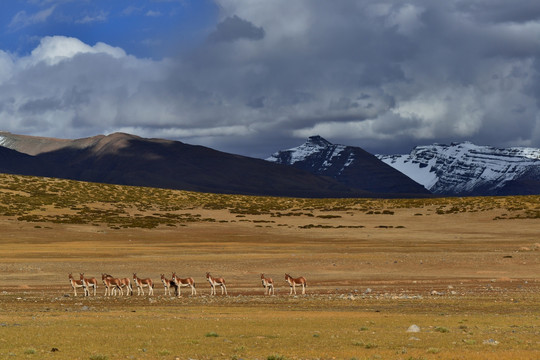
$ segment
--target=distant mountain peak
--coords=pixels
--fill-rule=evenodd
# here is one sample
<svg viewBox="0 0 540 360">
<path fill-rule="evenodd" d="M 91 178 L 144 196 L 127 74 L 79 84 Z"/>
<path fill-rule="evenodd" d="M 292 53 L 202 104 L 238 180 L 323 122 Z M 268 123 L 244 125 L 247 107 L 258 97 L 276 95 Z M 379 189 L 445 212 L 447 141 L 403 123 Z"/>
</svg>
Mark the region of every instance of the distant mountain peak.
<svg viewBox="0 0 540 360">
<path fill-rule="evenodd" d="M 280 164 L 292 166 L 318 175 L 332 178 L 345 185 L 354 188 L 376 193 L 401 194 L 415 194 L 424 196 L 429 193 L 425 188 L 381 161 L 373 155 L 358 147 L 333 144 L 320 136 L 316 135 L 308 138 L 306 142 L 297 147 L 277 152 L 265 160 Z"/>
<path fill-rule="evenodd" d="M 268 158 L 266 160 L 271 162 L 284 163 L 291 165 L 295 163 L 301 162 L 305 161 L 307 157 L 324 149 L 336 146 L 331 143 L 325 139 L 318 135 L 310 136 L 305 143 L 297 147 L 285 150 L 279 151 L 273 154 Z"/>
<path fill-rule="evenodd" d="M 332 146 L 333 144 L 325 139 L 319 135 L 315 135 L 309 137 L 306 143 L 313 144 L 323 147 Z"/>
<path fill-rule="evenodd" d="M 399 155 L 376 155 L 383 161 L 421 184 L 434 193 L 444 195 L 517 195 L 536 194 L 540 192 L 537 187 L 540 182 L 539 172 L 540 166 L 540 149 L 515 147 L 509 148 L 499 148 L 488 146 L 479 146 L 467 141 L 449 144 L 435 144 L 415 147 L 409 154 Z"/>
</svg>

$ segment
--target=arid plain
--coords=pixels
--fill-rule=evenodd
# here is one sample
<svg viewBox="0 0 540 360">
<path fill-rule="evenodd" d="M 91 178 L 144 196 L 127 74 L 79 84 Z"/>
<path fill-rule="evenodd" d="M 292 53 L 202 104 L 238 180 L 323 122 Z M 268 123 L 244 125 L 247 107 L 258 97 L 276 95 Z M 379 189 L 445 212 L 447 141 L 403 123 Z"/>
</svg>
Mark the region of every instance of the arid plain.
<svg viewBox="0 0 540 360">
<path fill-rule="evenodd" d="M 517 197 L 414 199 L 295 199 L 203 194 L 7 175 L 0 175 L 0 358 L 71 359 L 493 359 L 540 359 L 540 196 Z M 104 296 L 101 273 L 122 277 L 151 277 L 155 283 L 154 296 Z M 172 272 L 196 279 L 197 297 L 184 288 L 180 297 L 164 295 L 160 274 L 170 277 Z M 83 297 L 81 288 L 76 298 L 68 281 L 68 274 L 99 277 L 97 296 Z M 205 273 L 226 278 L 229 296 L 211 296 Z M 307 278 L 307 295 L 291 296 L 283 274 Z M 265 296 L 260 281 L 261 272 L 275 280 L 276 296 Z M 418 332 L 407 332 L 412 325 L 418 325 Z"/>
</svg>

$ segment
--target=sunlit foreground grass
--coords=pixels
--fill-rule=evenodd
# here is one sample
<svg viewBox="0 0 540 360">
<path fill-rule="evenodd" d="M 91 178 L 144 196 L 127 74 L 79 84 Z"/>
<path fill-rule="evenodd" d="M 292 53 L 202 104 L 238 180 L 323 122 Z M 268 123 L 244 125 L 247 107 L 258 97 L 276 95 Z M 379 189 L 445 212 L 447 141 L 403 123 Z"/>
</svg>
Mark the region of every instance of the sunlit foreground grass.
<svg viewBox="0 0 540 360">
<path fill-rule="evenodd" d="M 515 197 L 421 199 L 294 199 L 202 194 L 188 192 L 87 183 L 0 174 L 0 359 L 370 359 L 540 359 L 540 247 L 539 238 L 540 196 Z M 106 297 L 100 282 L 97 298 L 74 297 L 68 281 L 68 272 L 78 276 L 79 272 L 98 277 L 105 272 L 128 278 L 135 272 L 156 282 L 156 296 Z M 158 275 L 174 272 L 195 278 L 199 295 L 189 298 L 184 288 L 182 299 L 164 297 Z M 289 297 L 283 273 L 308 278 L 308 296 Z M 226 277 L 229 297 L 210 297 L 205 273 Z M 261 271 L 276 280 L 276 297 L 263 297 L 260 280 Z M 410 333 L 406 330 L 415 323 L 421 332 Z"/>
<path fill-rule="evenodd" d="M 540 355 L 540 323 L 538 307 L 539 295 L 534 293 L 520 296 L 519 300 L 507 298 L 503 300 L 487 296 L 451 298 L 403 299 L 346 298 L 326 295 L 290 297 L 285 295 L 265 298 L 261 296 L 174 298 L 165 297 L 143 298 L 50 298 L 46 295 L 3 295 L 0 316 L 0 358 L 69 359 L 307 359 L 538 359 Z M 420 332 L 406 332 L 412 323 L 420 327 Z"/>
</svg>

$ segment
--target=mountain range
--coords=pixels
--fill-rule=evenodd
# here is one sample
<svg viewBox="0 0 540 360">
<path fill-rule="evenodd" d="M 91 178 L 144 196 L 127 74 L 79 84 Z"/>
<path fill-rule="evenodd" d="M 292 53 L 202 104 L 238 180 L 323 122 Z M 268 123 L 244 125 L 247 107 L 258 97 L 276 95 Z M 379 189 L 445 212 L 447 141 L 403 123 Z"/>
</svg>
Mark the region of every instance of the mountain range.
<svg viewBox="0 0 540 360">
<path fill-rule="evenodd" d="M 515 195 L 540 194 L 540 148 L 501 148 L 475 145 L 467 142 L 447 145 L 437 144 L 415 147 L 409 154 L 389 155 L 373 155 L 358 147 L 333 144 L 319 136 L 312 136 L 303 144 L 291 149 L 278 151 L 265 160 L 221 152 L 207 147 L 187 144 L 177 141 L 144 138 L 124 133 L 117 133 L 72 140 L 20 135 L 0 131 L 0 172 L 125 185 L 144 186 L 215 193 L 302 197 L 423 197 L 435 195 L 454 196 Z"/>
<path fill-rule="evenodd" d="M 266 160 L 293 166 L 320 175 L 328 176 L 346 185 L 360 184 L 365 189 L 376 186 L 390 192 L 398 184 L 412 192 L 420 193 L 418 186 L 436 195 L 453 196 L 484 196 L 540 194 L 540 149 L 523 147 L 501 148 L 475 145 L 469 142 L 455 143 L 448 145 L 438 144 L 415 147 L 409 154 L 391 155 L 372 155 L 357 147 L 333 144 L 318 136 L 312 136 L 303 144 L 294 148 L 276 152 Z M 399 172 L 399 176 L 378 165 L 374 159 L 381 161 Z M 374 184 L 369 174 L 378 173 L 377 179 L 378 183 Z"/>
<path fill-rule="evenodd" d="M 480 146 L 467 142 L 447 144 L 438 144 L 415 147 L 409 154 L 399 155 L 376 155 L 379 159 L 413 179 L 435 194 L 456 196 L 511 195 L 523 195 L 540 194 L 540 149 L 527 147 L 498 148 L 489 146 Z"/>
<path fill-rule="evenodd" d="M 0 172 L 27 175 L 51 177 L 113 184 L 143 186 L 216 193 L 299 197 L 394 197 L 399 195 L 372 191 L 341 183 L 329 177 L 315 175 L 307 171 L 258 159 L 217 151 L 206 147 L 186 144 L 181 142 L 159 139 L 149 139 L 122 133 L 117 133 L 73 140 L 17 135 L 0 131 Z"/>
</svg>

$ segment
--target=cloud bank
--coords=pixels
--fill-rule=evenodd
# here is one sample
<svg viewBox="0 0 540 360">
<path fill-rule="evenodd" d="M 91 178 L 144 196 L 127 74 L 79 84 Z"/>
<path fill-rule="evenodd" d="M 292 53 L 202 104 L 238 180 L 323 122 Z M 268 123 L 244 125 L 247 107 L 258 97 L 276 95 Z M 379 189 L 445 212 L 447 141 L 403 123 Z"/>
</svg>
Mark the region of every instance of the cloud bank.
<svg viewBox="0 0 540 360">
<path fill-rule="evenodd" d="M 4 130 L 25 134 L 64 137 L 80 137 L 123 130 L 143 136 L 169 138 L 257 157 L 265 157 L 277 150 L 297 145 L 310 135 L 318 134 L 333 142 L 359 146 L 376 153 L 408 152 L 413 145 L 467 140 L 496 146 L 540 146 L 540 3 L 535 1 L 471 0 L 388 2 L 375 1 L 263 0 L 217 0 L 221 16 L 207 34 L 206 40 L 188 52 L 160 60 L 138 58 L 105 43 L 86 44 L 74 38 L 59 36 L 45 37 L 28 56 L 18 56 L 0 50 L 0 127 Z M 21 15 L 19 22 L 34 21 Z"/>
</svg>

